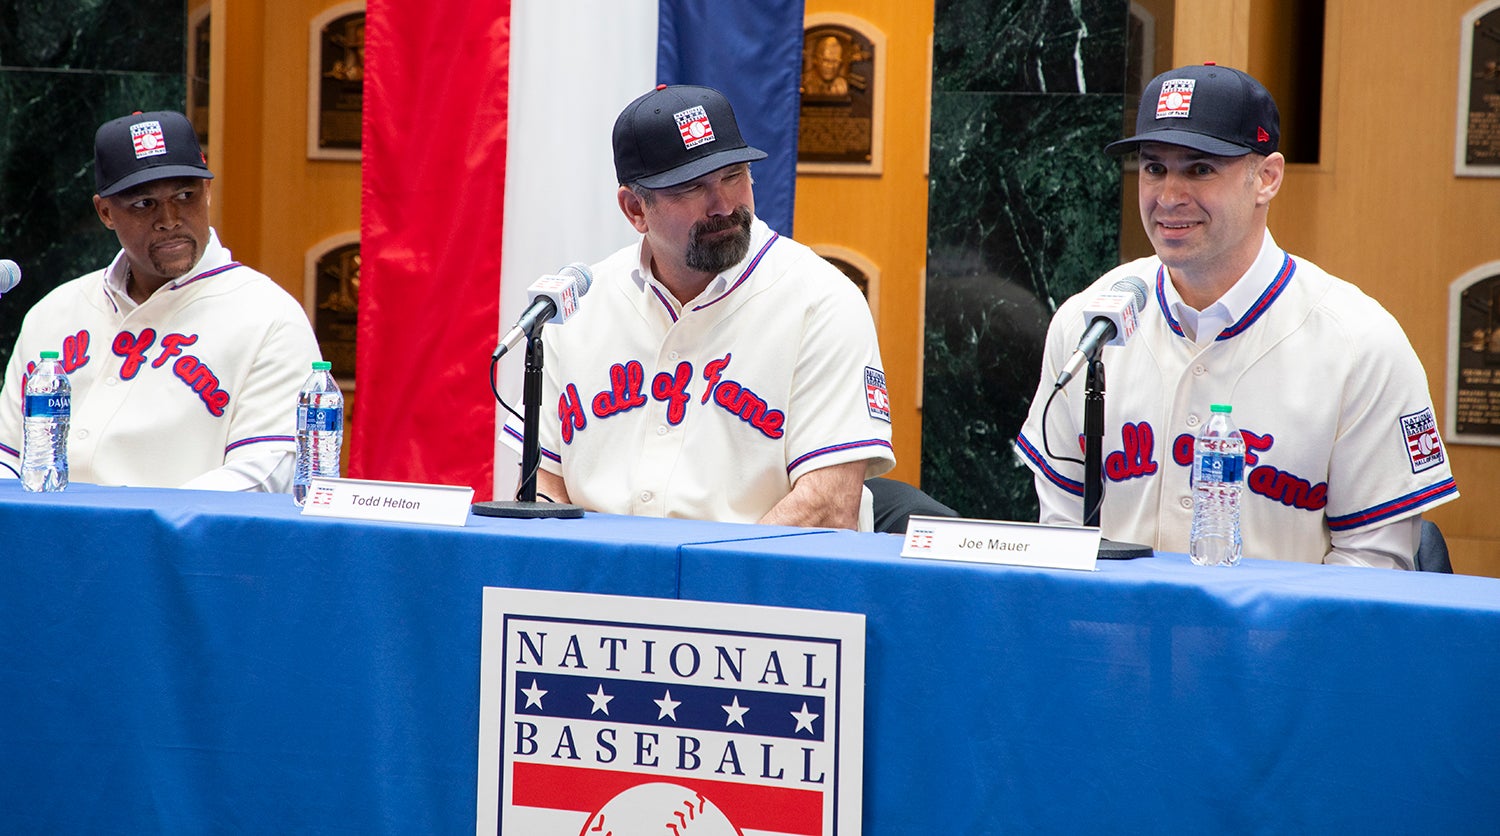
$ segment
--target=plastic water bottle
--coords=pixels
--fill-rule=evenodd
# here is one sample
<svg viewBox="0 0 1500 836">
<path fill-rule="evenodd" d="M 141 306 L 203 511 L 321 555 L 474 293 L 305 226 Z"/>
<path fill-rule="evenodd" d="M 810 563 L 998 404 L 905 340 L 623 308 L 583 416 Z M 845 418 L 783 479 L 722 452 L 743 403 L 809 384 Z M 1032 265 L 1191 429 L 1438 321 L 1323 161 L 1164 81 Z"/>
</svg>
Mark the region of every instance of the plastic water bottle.
<svg viewBox="0 0 1500 836">
<path fill-rule="evenodd" d="M 1244 483 L 1245 442 L 1231 419 L 1232 406 L 1216 404 L 1211 407 L 1212 417 L 1197 438 L 1194 449 L 1193 484 L 1194 500 L 1189 556 L 1194 564 L 1235 566 L 1241 559 L 1240 499 Z"/>
<path fill-rule="evenodd" d="M 339 477 L 343 422 L 343 399 L 342 394 L 330 371 L 331 363 L 324 361 L 314 361 L 311 367 L 312 371 L 299 393 L 297 411 L 297 448 L 293 486 L 293 497 L 298 506 L 305 504 L 312 477 Z"/>
<path fill-rule="evenodd" d="M 68 483 L 68 459 L 67 446 L 71 412 L 71 384 L 56 351 L 44 351 L 31 374 L 27 377 L 24 390 L 23 419 L 22 484 L 26 491 L 62 491 Z"/>
</svg>

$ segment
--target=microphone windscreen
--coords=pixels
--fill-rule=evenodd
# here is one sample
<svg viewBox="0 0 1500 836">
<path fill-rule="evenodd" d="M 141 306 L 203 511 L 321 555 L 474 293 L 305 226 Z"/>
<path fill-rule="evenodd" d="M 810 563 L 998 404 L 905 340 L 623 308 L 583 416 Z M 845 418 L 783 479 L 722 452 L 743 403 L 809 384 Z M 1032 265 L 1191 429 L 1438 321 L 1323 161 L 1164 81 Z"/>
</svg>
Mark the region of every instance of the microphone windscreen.
<svg viewBox="0 0 1500 836">
<path fill-rule="evenodd" d="M 1111 285 L 1113 290 L 1131 294 L 1134 299 L 1134 307 L 1137 312 L 1141 311 L 1146 305 L 1148 289 L 1145 283 L 1139 278 L 1135 276 L 1127 276 Z"/>
<path fill-rule="evenodd" d="M 560 269 L 558 274 L 573 277 L 577 295 L 581 296 L 587 293 L 593 281 L 593 277 L 588 265 L 581 263 L 572 263 Z"/>
<path fill-rule="evenodd" d="M 21 272 L 19 267 L 14 261 L 6 259 L 0 259 L 0 294 L 8 292 L 18 284 L 21 278 Z"/>
<path fill-rule="evenodd" d="M 1091 323 L 1098 319 L 1106 319 L 1115 326 L 1113 336 L 1105 345 L 1124 346 L 1136 329 L 1140 310 L 1144 307 L 1146 299 L 1146 287 L 1143 281 L 1133 276 L 1128 276 L 1114 283 L 1109 290 L 1098 293 L 1087 303 L 1083 311 L 1084 323 Z"/>
</svg>

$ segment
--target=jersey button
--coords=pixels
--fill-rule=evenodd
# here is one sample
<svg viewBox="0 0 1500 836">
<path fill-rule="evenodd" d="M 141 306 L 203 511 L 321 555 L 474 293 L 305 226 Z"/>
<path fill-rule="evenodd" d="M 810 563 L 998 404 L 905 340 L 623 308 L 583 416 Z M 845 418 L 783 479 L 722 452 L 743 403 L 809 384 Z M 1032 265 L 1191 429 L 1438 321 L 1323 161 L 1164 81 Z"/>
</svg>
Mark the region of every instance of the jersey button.
<svg viewBox="0 0 1500 836">
<path fill-rule="evenodd" d="M 658 436 L 664 436 L 668 432 L 668 428 L 665 426 L 658 426 L 656 432 Z"/>
<path fill-rule="evenodd" d="M 1193 505 L 1193 499 L 1189 496 L 1184 496 L 1179 501 L 1181 506 L 1185 509 L 1191 509 Z"/>
<path fill-rule="evenodd" d="M 645 503 L 649 503 L 653 498 L 653 493 L 650 491 L 643 491 L 640 496 L 641 502 Z"/>
<path fill-rule="evenodd" d="M 80 429 L 73 431 L 73 435 L 80 439 L 86 439 L 89 435 L 89 431 L 86 429 Z"/>
<path fill-rule="evenodd" d="M 1196 427 L 1201 422 L 1196 414 L 1190 414 L 1186 419 L 1187 426 L 1192 427 Z"/>
<path fill-rule="evenodd" d="M 1206 367 L 1200 364 L 1198 364 L 1193 367 L 1192 371 L 1195 376 L 1201 376 L 1207 373 Z"/>
</svg>

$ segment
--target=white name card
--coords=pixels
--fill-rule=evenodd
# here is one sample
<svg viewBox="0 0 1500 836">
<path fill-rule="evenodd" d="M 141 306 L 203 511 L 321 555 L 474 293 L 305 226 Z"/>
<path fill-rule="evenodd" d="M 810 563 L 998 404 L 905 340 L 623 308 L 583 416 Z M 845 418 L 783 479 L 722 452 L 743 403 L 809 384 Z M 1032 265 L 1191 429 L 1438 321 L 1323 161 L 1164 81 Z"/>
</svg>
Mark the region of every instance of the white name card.
<svg viewBox="0 0 1500 836">
<path fill-rule="evenodd" d="M 1101 535 L 1097 527 L 1056 526 L 1030 523 L 919 516 L 911 516 L 901 556 L 980 563 L 1086 570 L 1095 571 Z"/>
<path fill-rule="evenodd" d="M 456 526 L 465 526 L 475 490 L 469 487 L 337 478 L 315 477 L 311 480 L 308 496 L 302 511 L 303 515 Z"/>
</svg>

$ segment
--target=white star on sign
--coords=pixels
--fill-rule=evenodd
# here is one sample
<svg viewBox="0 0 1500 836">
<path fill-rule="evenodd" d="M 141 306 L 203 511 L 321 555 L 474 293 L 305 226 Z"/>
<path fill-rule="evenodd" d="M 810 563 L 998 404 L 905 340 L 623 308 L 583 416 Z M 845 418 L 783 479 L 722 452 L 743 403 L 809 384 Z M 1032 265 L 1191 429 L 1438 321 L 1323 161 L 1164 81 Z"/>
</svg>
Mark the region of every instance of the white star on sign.
<svg viewBox="0 0 1500 836">
<path fill-rule="evenodd" d="M 520 692 L 525 695 L 527 699 L 525 708 L 536 707 L 542 710 L 542 697 L 548 693 L 547 691 L 539 688 L 537 681 L 534 679 L 529 689 L 524 689 Z"/>
<path fill-rule="evenodd" d="M 750 708 L 739 706 L 737 694 L 731 705 L 721 706 L 727 713 L 726 727 L 737 723 L 743 728 L 745 728 L 743 716 Z"/>
<path fill-rule="evenodd" d="M 800 712 L 791 712 L 791 716 L 795 718 L 797 722 L 794 732 L 800 731 L 805 728 L 810 734 L 814 733 L 812 726 L 813 721 L 817 719 L 820 715 L 809 712 L 807 702 L 803 702 Z"/>
<path fill-rule="evenodd" d="M 682 702 L 672 700 L 669 689 L 667 690 L 662 699 L 654 700 L 660 711 L 658 719 L 661 719 L 669 717 L 676 722 L 675 710 Z"/>
<path fill-rule="evenodd" d="M 587 696 L 593 704 L 590 714 L 602 711 L 605 715 L 609 715 L 608 704 L 614 697 L 611 695 L 605 695 L 602 684 L 602 682 L 594 694 L 588 694 Z"/>
</svg>

